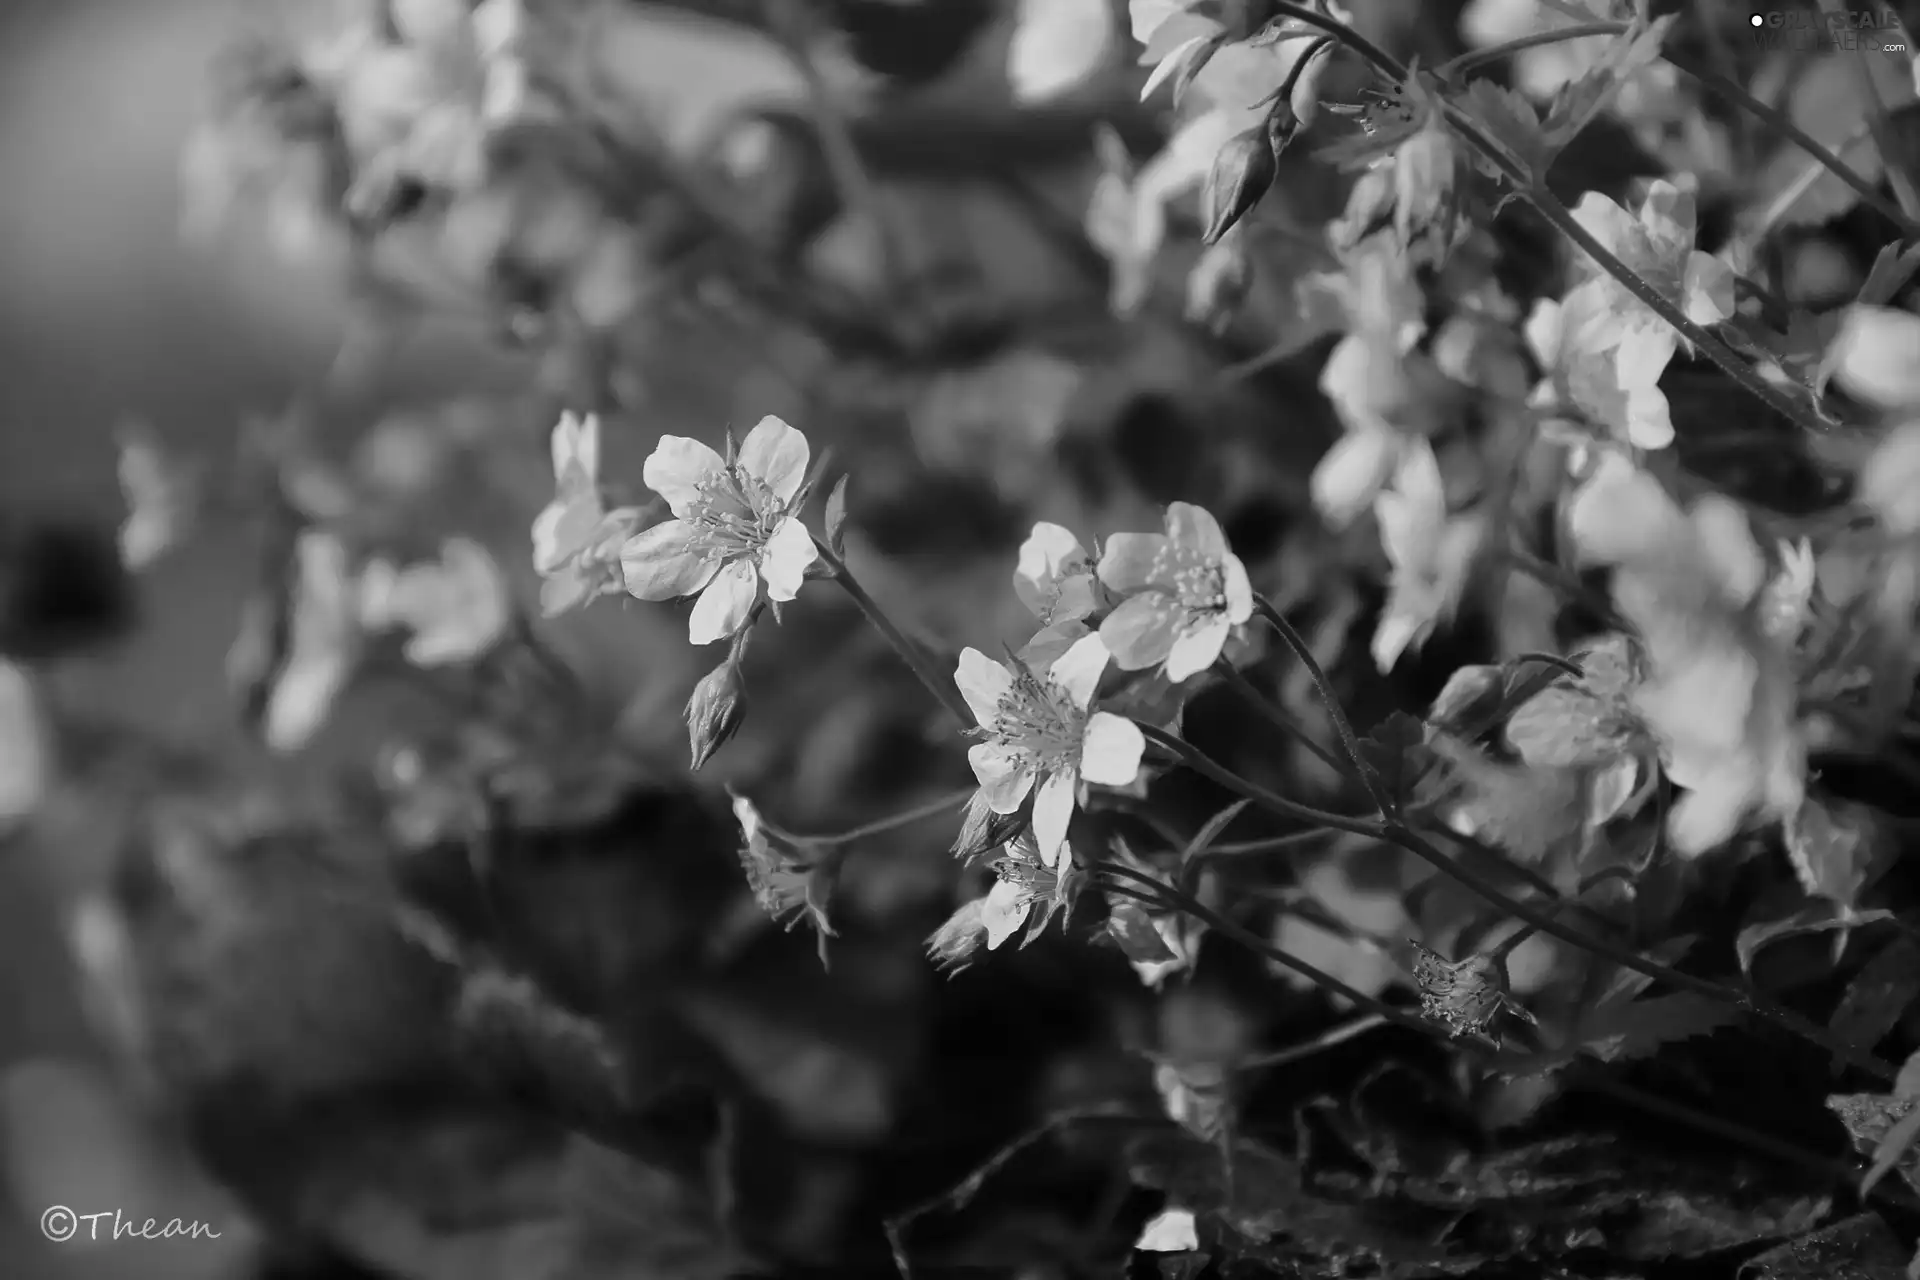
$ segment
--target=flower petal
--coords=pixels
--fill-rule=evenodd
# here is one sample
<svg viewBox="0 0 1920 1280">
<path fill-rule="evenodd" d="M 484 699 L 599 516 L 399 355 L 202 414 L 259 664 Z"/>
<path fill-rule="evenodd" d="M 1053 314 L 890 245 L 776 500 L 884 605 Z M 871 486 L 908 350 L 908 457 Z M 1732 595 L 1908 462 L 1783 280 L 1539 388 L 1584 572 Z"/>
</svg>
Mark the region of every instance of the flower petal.
<svg viewBox="0 0 1920 1280">
<path fill-rule="evenodd" d="M 1075 708 L 1083 711 L 1089 706 L 1100 678 L 1112 656 L 1096 632 L 1076 641 L 1049 669 L 1049 679 L 1065 691 Z"/>
<path fill-rule="evenodd" d="M 1090 717 L 1082 743 L 1081 774 L 1087 780 L 1101 785 L 1119 787 L 1131 785 L 1137 777 L 1146 742 L 1138 726 L 1127 718 L 1107 712 L 1096 712 Z"/>
<path fill-rule="evenodd" d="M 556 617 L 582 604 L 593 594 L 591 580 L 583 573 L 571 567 L 566 567 L 545 579 L 541 585 L 540 598 L 543 617 L 550 618 Z"/>
<path fill-rule="evenodd" d="M 588 414 L 583 417 L 565 411 L 550 436 L 550 449 L 555 479 L 559 482 L 576 467 L 589 483 L 598 483 L 600 450 L 600 425 L 596 414 Z"/>
<path fill-rule="evenodd" d="M 1176 637 L 1166 659 L 1166 676 L 1177 684 L 1207 669 L 1218 659 L 1233 625 L 1223 613 L 1212 613 L 1189 621 Z"/>
<path fill-rule="evenodd" d="M 663 601 L 693 594 L 706 587 L 719 569 L 721 559 L 705 546 L 693 525 L 678 519 L 663 522 L 632 536 L 622 545 L 619 556 L 627 591 L 642 601 Z"/>
<path fill-rule="evenodd" d="M 955 673 L 956 684 L 980 725 L 989 725 L 997 715 L 1001 701 L 1013 687 L 1014 675 L 1007 667 L 970 646 L 960 653 Z"/>
<path fill-rule="evenodd" d="M 747 622 L 759 591 L 759 575 L 751 561 L 738 560 L 724 565 L 699 595 L 689 619 L 689 639 L 694 645 L 706 645 L 733 635 Z"/>
<path fill-rule="evenodd" d="M 1038 522 L 1020 549 L 1013 583 L 1016 596 L 1045 624 L 1076 620 L 1091 612 L 1095 605 L 1091 579 L 1092 567 L 1087 552 L 1070 530 L 1049 522 Z"/>
<path fill-rule="evenodd" d="M 1183 547 L 1199 551 L 1210 561 L 1217 561 L 1230 553 L 1230 547 L 1216 519 L 1204 508 L 1184 502 L 1175 502 L 1169 505 L 1166 515 L 1167 532 L 1173 542 Z"/>
<path fill-rule="evenodd" d="M 1160 591 L 1145 591 L 1122 602 L 1103 623 L 1099 633 L 1120 669 L 1131 671 L 1149 668 L 1165 661 L 1177 638 L 1186 614 L 1171 595 Z"/>
<path fill-rule="evenodd" d="M 989 950 L 995 949 L 1023 925 L 1029 914 L 1033 899 L 1019 883 L 1001 880 L 996 882 L 984 899 L 980 920 L 986 931 L 986 944 Z"/>
<path fill-rule="evenodd" d="M 1066 846 L 1068 831 L 1075 806 L 1078 777 L 1076 770 L 1066 768 L 1054 771 L 1045 778 L 1036 793 L 1033 811 L 1033 830 L 1038 853 L 1043 864 L 1050 868 L 1055 867 L 1062 849 Z"/>
<path fill-rule="evenodd" d="M 817 550 L 810 533 L 799 519 L 790 517 L 782 521 L 769 540 L 761 554 L 760 569 L 767 582 L 769 599 L 784 602 L 795 598 L 804 581 L 806 571 L 817 559 Z"/>
<path fill-rule="evenodd" d="M 1159 534 L 1117 533 L 1109 539 L 1104 549 L 1098 570 L 1099 579 L 1113 591 L 1128 594 L 1142 590 L 1152 583 L 1154 567 L 1168 543 L 1167 537 Z"/>
<path fill-rule="evenodd" d="M 720 455 L 704 443 L 688 437 L 663 435 L 643 466 L 643 479 L 647 486 L 666 500 L 675 517 L 687 518 L 703 484 L 717 479 L 724 473 L 725 464 Z"/>
<path fill-rule="evenodd" d="M 1248 575 L 1239 557 L 1229 554 L 1222 560 L 1223 588 L 1225 599 L 1224 614 L 1232 625 L 1242 625 L 1251 619 L 1254 608 L 1253 595 Z"/>
<path fill-rule="evenodd" d="M 761 419 L 742 442 L 738 456 L 739 468 L 768 486 L 783 505 L 791 502 L 805 479 L 811 451 L 804 434 L 777 417 L 769 415 Z"/>
<path fill-rule="evenodd" d="M 997 814 L 1008 814 L 1017 811 L 1031 788 L 1034 776 L 1023 755 L 996 743 L 978 743 L 968 750 L 969 762 L 980 784 L 979 793 L 991 811 Z"/>
</svg>

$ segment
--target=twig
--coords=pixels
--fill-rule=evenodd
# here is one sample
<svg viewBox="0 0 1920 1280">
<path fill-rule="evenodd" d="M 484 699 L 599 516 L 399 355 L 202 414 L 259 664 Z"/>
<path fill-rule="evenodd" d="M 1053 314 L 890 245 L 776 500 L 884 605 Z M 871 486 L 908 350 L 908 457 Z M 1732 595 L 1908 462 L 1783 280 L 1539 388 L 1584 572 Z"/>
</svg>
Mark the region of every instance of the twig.
<svg viewBox="0 0 1920 1280">
<path fill-rule="evenodd" d="M 763 0 L 762 7 L 768 26 L 799 71 L 806 86 L 811 113 L 819 135 L 827 164 L 845 208 L 867 224 L 875 239 L 883 280 L 889 294 L 902 278 L 902 254 L 895 228 L 886 216 L 879 193 L 854 142 L 847 119 L 822 74 L 811 48 L 813 17 L 810 0 Z"/>
<path fill-rule="evenodd" d="M 1358 738 L 1341 705 L 1328 676 L 1301 635 L 1264 596 L 1255 595 L 1255 609 L 1281 637 L 1312 677 L 1355 773 L 1382 815 L 1397 813 L 1397 801 L 1382 790 L 1360 749 Z"/>
<path fill-rule="evenodd" d="M 868 620 L 900 655 L 931 694 L 969 730 L 974 724 L 974 716 L 952 679 L 941 675 L 931 664 L 925 651 L 902 632 L 858 582 L 846 564 L 822 538 L 814 537 L 818 554 L 832 576 L 856 603 Z"/>
</svg>

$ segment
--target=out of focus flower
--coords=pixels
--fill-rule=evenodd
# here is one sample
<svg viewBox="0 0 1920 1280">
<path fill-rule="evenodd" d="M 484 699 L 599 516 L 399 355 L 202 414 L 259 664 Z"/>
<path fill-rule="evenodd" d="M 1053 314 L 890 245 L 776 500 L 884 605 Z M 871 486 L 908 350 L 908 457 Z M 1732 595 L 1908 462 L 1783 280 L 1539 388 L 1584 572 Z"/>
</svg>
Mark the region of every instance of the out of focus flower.
<svg viewBox="0 0 1920 1280">
<path fill-rule="evenodd" d="M 664 436 L 644 466 L 645 483 L 668 502 L 675 518 L 634 535 L 621 550 L 628 592 L 643 600 L 660 601 L 699 593 L 689 623 L 690 642 L 703 646 L 733 634 L 749 621 L 764 578 L 768 598 L 777 603 L 793 600 L 817 554 L 811 535 L 797 515 L 810 452 L 804 435 L 775 416 L 761 419 L 741 444 L 736 457 L 724 458 L 705 444 L 687 437 Z"/>
<path fill-rule="evenodd" d="M 505 632 L 512 615 L 512 605 L 504 579 L 486 548 L 467 538 L 452 538 L 443 543 L 439 558 L 397 569 L 387 560 L 374 560 L 363 570 L 360 590 L 362 623 L 370 630 L 401 626 L 412 632 L 405 645 L 405 657 L 417 666 L 431 667 L 474 658 L 494 645 Z"/>
<path fill-rule="evenodd" d="M 200 496 L 197 474 L 166 453 L 155 435 L 143 428 L 129 426 L 119 432 L 118 480 L 129 512 L 119 529 L 118 542 L 122 563 L 134 572 L 145 568 L 178 543 L 195 516 Z"/>
<path fill-rule="evenodd" d="M 1730 838 L 1755 811 L 1772 821 L 1794 813 L 1804 796 L 1806 761 L 1795 719 L 1797 699 L 1789 653 L 1763 629 L 1758 602 L 1768 572 L 1743 511 L 1730 500 L 1713 494 L 1683 511 L 1654 478 L 1613 453 L 1603 453 L 1595 473 L 1576 494 L 1567 514 L 1572 540 L 1586 562 L 1613 567 L 1613 601 L 1641 638 L 1647 658 L 1646 676 L 1634 694 L 1634 706 L 1659 743 L 1668 778 L 1687 791 L 1670 816 L 1670 839 L 1681 854 L 1694 857 Z"/>
<path fill-rule="evenodd" d="M 543 613 L 550 618 L 604 595 L 622 591 L 626 584 L 619 551 L 642 518 L 638 508 L 604 509 L 598 483 L 600 426 L 596 415 L 577 416 L 566 412 L 552 432 L 550 442 L 556 495 L 535 519 L 532 529 L 534 567 L 543 579 L 541 598 Z"/>
<path fill-rule="evenodd" d="M 1827 350 L 1823 371 L 1850 396 L 1884 413 L 1920 409 L 1920 315 L 1888 307 L 1857 305 L 1849 308 Z"/>
<path fill-rule="evenodd" d="M 347 683 L 359 651 L 361 604 L 356 576 L 350 570 L 347 550 L 336 536 L 319 530 L 303 533 L 296 544 L 290 633 L 285 660 L 271 691 L 264 716 L 263 733 L 269 747 L 286 752 L 304 744 L 326 718 L 336 697 Z"/>
<path fill-rule="evenodd" d="M 1638 210 L 1631 214 L 1600 193 L 1588 192 L 1573 211 L 1575 219 L 1610 251 L 1697 325 L 1713 325 L 1733 315 L 1734 285 L 1731 269 L 1717 258 L 1695 248 L 1696 223 L 1694 195 L 1664 180 L 1652 182 Z M 1586 281 L 1566 297 L 1566 340 L 1583 352 L 1617 351 L 1622 387 L 1655 383 L 1681 343 L 1677 330 L 1596 263 L 1585 261 Z"/>
<path fill-rule="evenodd" d="M 1164 664 L 1168 679 L 1179 683 L 1214 664 L 1233 628 L 1249 621 L 1253 611 L 1253 596 L 1245 568 L 1229 546 L 1214 516 L 1199 506 L 1176 501 L 1167 508 L 1165 534 L 1118 533 L 1108 541 L 1098 569 L 1101 582 L 1125 598 L 1101 625 L 1100 635 L 1121 670 L 1138 670 Z"/>
<path fill-rule="evenodd" d="M 1115 30 L 1113 7 L 1107 0 L 1021 0 L 1009 49 L 1008 75 L 1016 101 L 1035 102 L 1051 99 L 1081 84 L 1102 66 L 1112 48 Z"/>
<path fill-rule="evenodd" d="M 1511 1000 L 1504 958 L 1493 955 L 1477 955 L 1458 962 L 1452 962 L 1415 941 L 1414 977 L 1422 998 L 1421 1014 L 1446 1027 L 1454 1037 L 1485 1036 L 1495 1017 L 1505 1009 L 1531 1023 L 1532 1016 Z"/>
<path fill-rule="evenodd" d="M 1184 316 L 1190 323 L 1202 325 L 1216 333 L 1224 333 L 1244 303 L 1253 284 L 1253 265 L 1247 251 L 1244 234 L 1230 233 L 1203 251 L 1189 272 Z"/>
<path fill-rule="evenodd" d="M 1392 488 L 1374 501 L 1384 549 L 1391 564 L 1390 596 L 1375 633 L 1371 653 L 1382 672 L 1393 669 L 1407 648 L 1420 646 L 1436 625 L 1453 617 L 1486 533 L 1486 520 L 1481 514 L 1450 515 L 1438 462 L 1429 443 L 1422 440 L 1405 449 Z"/>
<path fill-rule="evenodd" d="M 1191 1210 L 1174 1207 L 1165 1209 L 1145 1224 L 1134 1246 L 1136 1251 L 1162 1253 L 1196 1251 L 1199 1247 L 1195 1216 Z"/>
<path fill-rule="evenodd" d="M 1816 589 L 1817 559 L 1809 539 L 1803 538 L 1796 542 L 1781 541 L 1779 545 L 1780 567 L 1763 589 L 1759 601 L 1759 620 L 1764 632 L 1770 640 L 1790 650 L 1798 643 L 1812 617 L 1812 602 Z"/>
<path fill-rule="evenodd" d="M 968 750 L 987 807 L 996 813 L 1014 813 L 1031 793 L 1034 797 L 1033 824 L 1040 863 L 1051 868 L 1064 848 L 1081 780 L 1115 787 L 1128 785 L 1136 778 L 1145 743 L 1139 728 L 1130 721 L 1104 711 L 1090 711 L 1093 695 L 1110 656 L 1099 636 L 1090 634 L 1074 644 L 1043 675 L 1018 662 L 1006 666 L 969 647 L 961 653 L 955 680 L 978 722 L 983 740 Z"/>
<path fill-rule="evenodd" d="M 1557 400 L 1571 405 L 1616 437 L 1640 449 L 1655 450 L 1669 447 L 1674 437 L 1669 404 L 1657 384 L 1664 367 L 1652 370 L 1623 363 L 1621 347 L 1598 349 L 1583 345 L 1568 333 L 1568 306 L 1548 298 L 1537 301 L 1525 324 L 1524 334 L 1533 354 L 1548 376 L 1534 396 L 1535 404 L 1552 404 Z M 1591 305 L 1595 299 L 1590 295 L 1580 302 L 1581 307 Z"/>
<path fill-rule="evenodd" d="M 52 761 L 45 725 L 31 679 L 20 666 L 0 658 L 0 835 L 5 833 L 37 809 L 53 779 Z"/>
<path fill-rule="evenodd" d="M 798 857 L 781 842 L 779 846 L 751 799 L 735 794 L 732 799 L 734 813 L 743 833 L 739 853 L 740 861 L 757 904 L 775 921 L 785 921 L 788 928 L 806 918 L 817 932 L 822 963 L 826 962 L 826 938 L 837 936 L 827 916 L 828 887 L 821 866 Z"/>
</svg>

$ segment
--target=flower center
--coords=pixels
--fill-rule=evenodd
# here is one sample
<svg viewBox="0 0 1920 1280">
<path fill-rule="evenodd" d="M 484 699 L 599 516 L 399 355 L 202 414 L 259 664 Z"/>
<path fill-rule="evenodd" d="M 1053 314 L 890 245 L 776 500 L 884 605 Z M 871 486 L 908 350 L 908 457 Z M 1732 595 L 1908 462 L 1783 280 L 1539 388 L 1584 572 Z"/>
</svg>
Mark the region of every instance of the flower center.
<svg viewBox="0 0 1920 1280">
<path fill-rule="evenodd" d="M 1077 710 L 1065 690 L 1027 670 L 1019 672 L 1011 688 L 1001 697 L 987 735 L 1002 744 L 1018 749 L 1045 767 L 1076 762 L 1084 731 L 1084 714 Z"/>
<path fill-rule="evenodd" d="M 768 486 L 755 477 L 730 467 L 698 484 L 698 493 L 686 517 L 689 523 L 702 532 L 714 556 L 727 559 L 760 552 L 785 517 L 785 509 Z"/>
<path fill-rule="evenodd" d="M 1221 566 L 1196 549 L 1170 542 L 1156 554 L 1151 571 L 1152 580 L 1165 586 L 1185 610 L 1194 613 L 1204 613 L 1222 610 L 1226 607 L 1224 573 Z"/>
</svg>

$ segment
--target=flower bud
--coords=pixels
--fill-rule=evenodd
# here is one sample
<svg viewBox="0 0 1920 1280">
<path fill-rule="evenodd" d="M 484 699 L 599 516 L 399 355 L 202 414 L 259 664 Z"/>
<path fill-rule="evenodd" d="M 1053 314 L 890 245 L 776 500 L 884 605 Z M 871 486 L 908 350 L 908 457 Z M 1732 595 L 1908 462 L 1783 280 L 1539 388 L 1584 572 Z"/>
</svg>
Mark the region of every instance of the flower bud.
<svg viewBox="0 0 1920 1280">
<path fill-rule="evenodd" d="M 696 685 L 685 711 L 689 732 L 692 768 L 699 771 L 737 731 L 746 718 L 747 702 L 744 682 L 740 669 L 740 652 L 738 648 Z"/>
<path fill-rule="evenodd" d="M 1456 670 L 1431 705 L 1427 717 L 1428 724 L 1445 732 L 1470 734 L 1477 729 L 1482 731 L 1500 709 L 1506 693 L 1506 674 L 1500 666 L 1487 664 L 1472 664 Z"/>
<path fill-rule="evenodd" d="M 1205 181 L 1202 204 L 1206 221 L 1205 244 L 1212 246 L 1260 201 L 1272 184 L 1277 174 L 1276 146 L 1265 130 L 1254 129 L 1235 136 L 1221 148 Z"/>
</svg>

